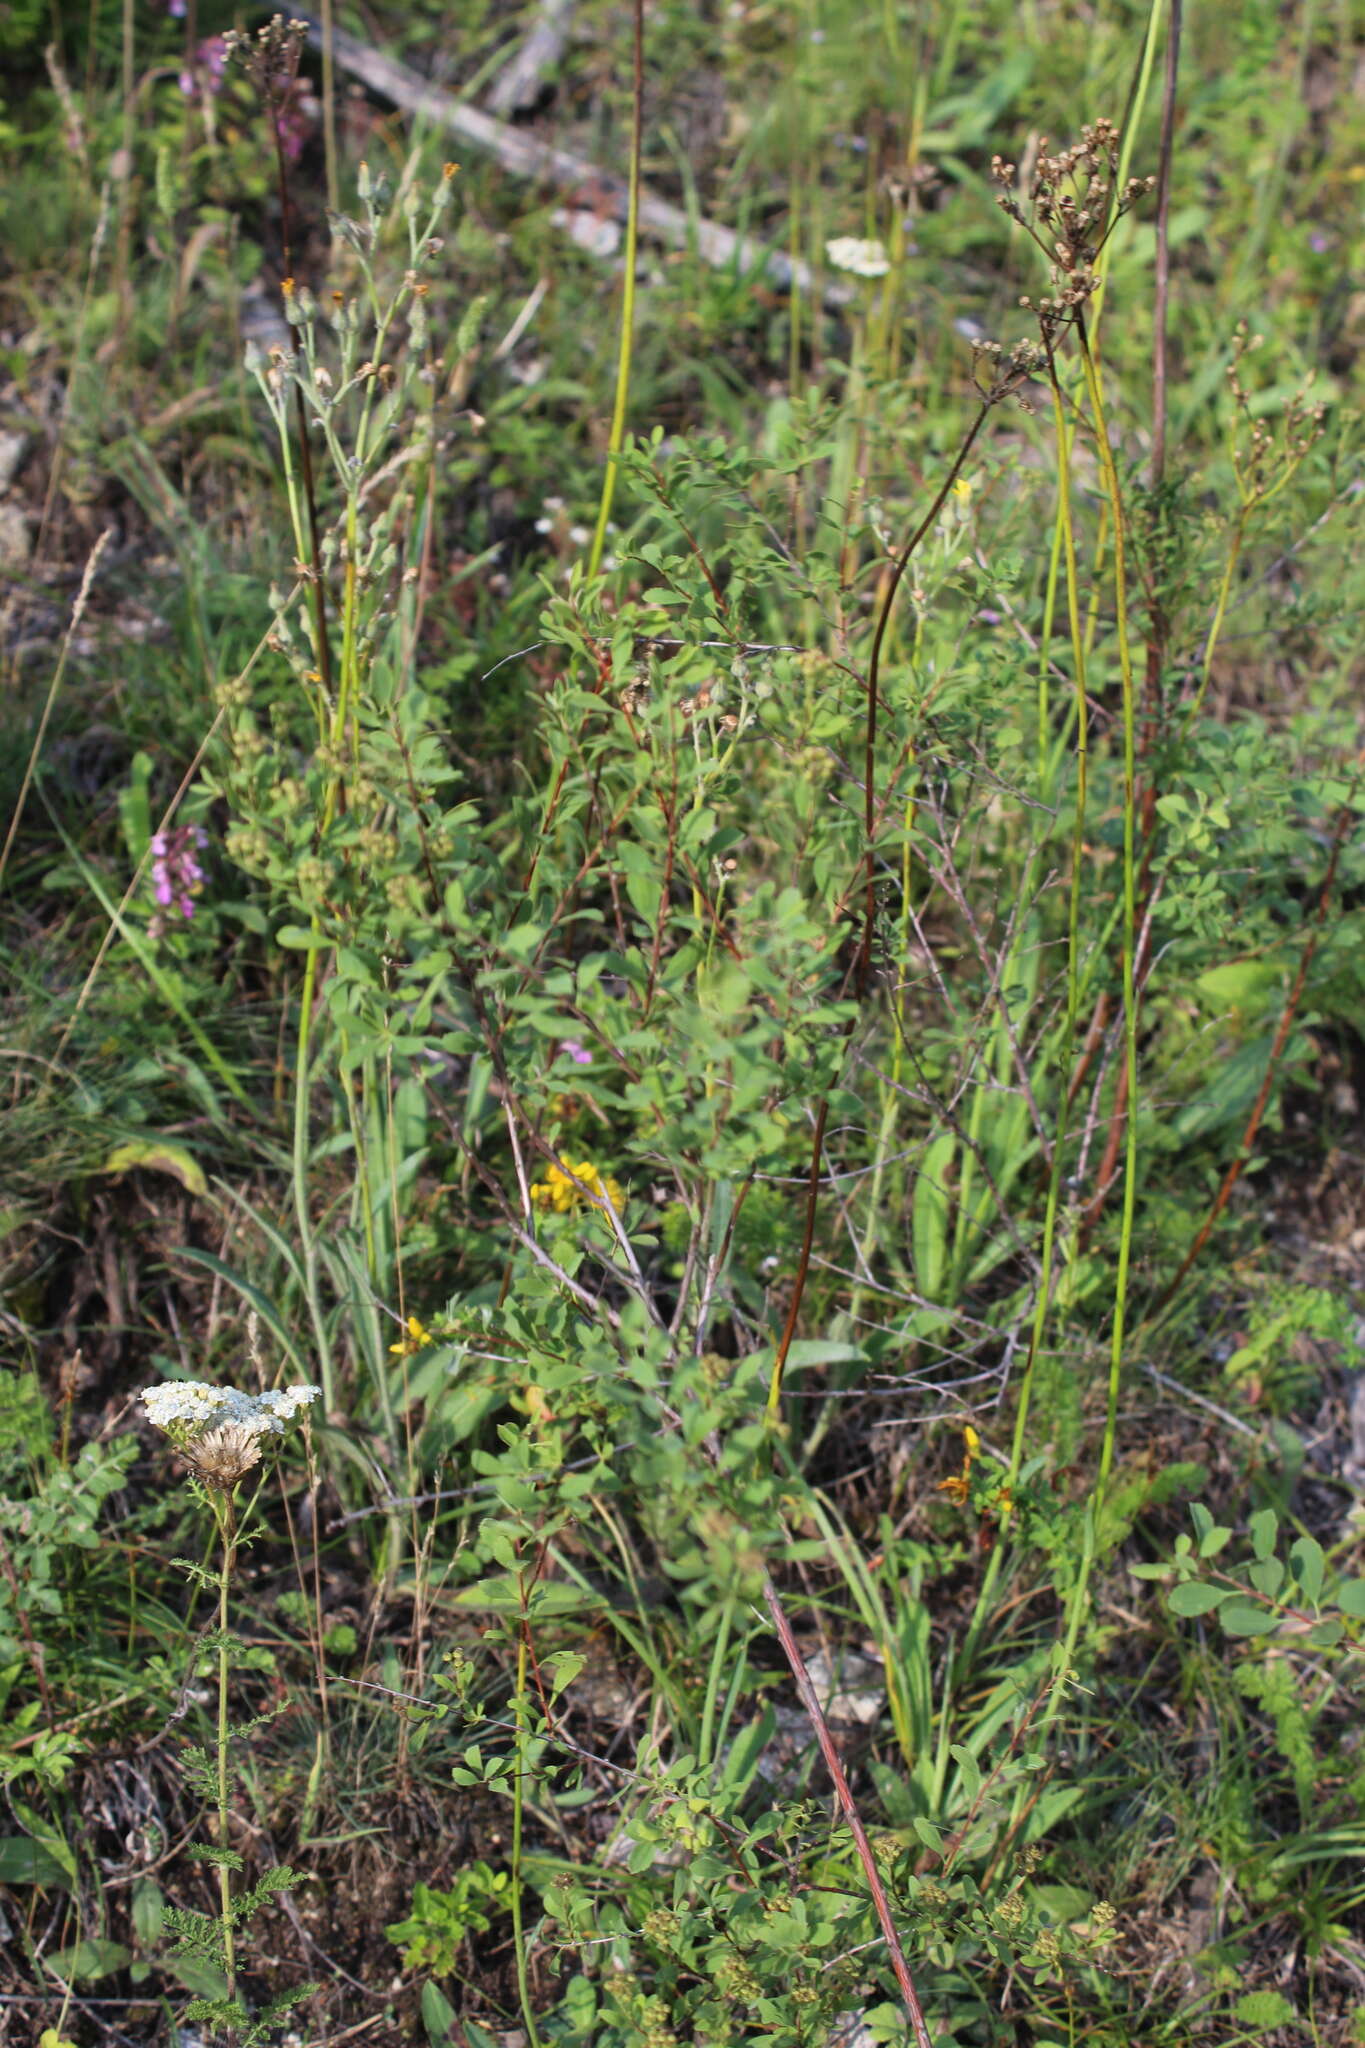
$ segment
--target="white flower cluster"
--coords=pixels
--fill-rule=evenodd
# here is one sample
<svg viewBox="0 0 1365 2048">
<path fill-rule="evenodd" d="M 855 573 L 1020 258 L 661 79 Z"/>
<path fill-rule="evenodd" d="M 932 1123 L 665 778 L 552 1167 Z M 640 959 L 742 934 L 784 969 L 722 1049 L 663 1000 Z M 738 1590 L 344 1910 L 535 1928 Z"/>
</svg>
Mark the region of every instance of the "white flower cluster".
<svg viewBox="0 0 1365 2048">
<path fill-rule="evenodd" d="M 141 1397 L 150 1422 L 179 1439 L 192 1439 L 229 1423 L 249 1436 L 283 1435 L 298 1413 L 320 1397 L 321 1389 L 315 1386 L 296 1386 L 256 1395 L 190 1381 L 162 1383 L 146 1390 Z"/>
<path fill-rule="evenodd" d="M 888 273 L 890 265 L 884 246 L 879 240 L 844 236 L 826 241 L 825 250 L 827 259 L 834 268 L 869 279 L 880 278 Z"/>
</svg>

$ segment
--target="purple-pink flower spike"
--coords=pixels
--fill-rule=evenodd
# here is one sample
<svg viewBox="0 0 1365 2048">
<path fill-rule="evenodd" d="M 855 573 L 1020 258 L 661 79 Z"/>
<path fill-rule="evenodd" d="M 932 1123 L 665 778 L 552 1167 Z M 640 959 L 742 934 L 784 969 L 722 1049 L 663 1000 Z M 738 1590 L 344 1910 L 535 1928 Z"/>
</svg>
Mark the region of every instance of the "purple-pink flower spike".
<svg viewBox="0 0 1365 2048">
<path fill-rule="evenodd" d="M 152 877 L 155 899 L 163 911 L 175 906 L 186 920 L 194 916 L 194 899 L 204 882 L 204 874 L 195 853 L 207 846 L 207 835 L 202 827 L 187 825 L 156 833 L 151 840 Z M 157 915 L 149 928 L 152 936 L 160 936 L 164 928 L 164 919 Z"/>
<path fill-rule="evenodd" d="M 187 99 L 196 100 L 203 96 L 216 97 L 223 89 L 228 58 L 226 37 L 220 34 L 203 39 L 196 47 L 190 62 L 179 74 L 180 89 Z"/>
</svg>

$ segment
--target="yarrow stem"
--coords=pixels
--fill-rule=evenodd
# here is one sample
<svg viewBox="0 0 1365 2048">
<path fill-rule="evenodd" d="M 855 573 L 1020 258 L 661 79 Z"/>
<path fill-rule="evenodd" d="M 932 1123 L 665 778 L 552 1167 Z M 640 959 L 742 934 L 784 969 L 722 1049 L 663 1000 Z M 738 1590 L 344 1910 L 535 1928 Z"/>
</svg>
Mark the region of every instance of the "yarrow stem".
<svg viewBox="0 0 1365 2048">
<path fill-rule="evenodd" d="M 237 2005 L 228 1772 L 230 1729 L 228 1713 L 230 1637 L 229 1632 L 230 1592 L 238 1545 L 235 1489 L 240 1479 L 260 1462 L 266 1446 L 280 1438 L 321 1393 L 317 1386 L 299 1385 L 254 1395 L 193 1381 L 171 1381 L 146 1389 L 141 1398 L 149 1420 L 169 1438 L 203 1484 L 222 1546 L 219 1578 L 217 1760 L 217 1838 L 221 1945 L 228 2007 Z M 236 2028 L 228 2025 L 228 2043 L 236 2041 Z"/>
<path fill-rule="evenodd" d="M 233 1493 L 215 1491 L 210 1494 L 222 1544 L 219 1614 L 217 1766 L 218 1785 L 218 1847 L 221 1852 L 229 1848 L 228 1750 L 229 1746 L 228 1698 L 229 1649 L 228 1642 L 229 1593 L 236 1552 L 236 1525 Z M 219 1862 L 220 1915 L 228 2002 L 236 2001 L 236 1972 L 230 1865 L 225 1859 Z"/>
</svg>

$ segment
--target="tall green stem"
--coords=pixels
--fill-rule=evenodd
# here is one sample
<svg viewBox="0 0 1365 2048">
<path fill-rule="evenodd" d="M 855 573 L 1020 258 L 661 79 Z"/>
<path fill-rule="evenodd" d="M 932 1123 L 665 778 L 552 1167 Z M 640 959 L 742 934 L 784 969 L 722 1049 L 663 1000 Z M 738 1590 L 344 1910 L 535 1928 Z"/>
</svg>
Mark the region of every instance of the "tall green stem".
<svg viewBox="0 0 1365 2048">
<path fill-rule="evenodd" d="M 1066 1018 L 1062 1037 L 1063 1057 L 1069 1065 L 1074 1053 L 1080 1003 L 1079 914 L 1088 785 L 1088 705 L 1085 637 L 1082 627 L 1070 473 L 1072 443 L 1059 383 L 1053 370 L 1052 394 L 1058 465 L 1058 508 L 1051 561 L 1054 574 L 1059 554 L 1065 566 L 1067 610 L 1076 692 L 1076 782 L 1069 889 Z M 1016 1484 L 1023 1459 L 1030 1402 L 1050 1303 L 1071 1090 L 1062 1087 L 1047 1190 L 1037 1292 L 1012 1441 L 1007 1484 Z M 1010 1518 L 1002 1518 L 961 1655 L 961 1669 L 967 1669 L 978 1642 L 1002 1564 Z M 1050 791 L 1042 724 L 1040 717 L 1039 767 L 1040 793 L 1046 801 Z M 1051 607 L 1053 578 L 1050 574 L 1048 603 Z M 1049 641 L 1044 637 L 1044 673 Z"/>
<path fill-rule="evenodd" d="M 1136 948 L 1137 898 L 1136 826 L 1136 722 L 1134 674 L 1127 616 L 1126 561 L 1122 499 L 1096 363 L 1082 317 L 1077 327 L 1088 394 L 1095 424 L 1097 452 L 1112 516 L 1117 640 L 1121 676 L 1123 743 L 1123 903 L 1121 965 L 1126 1077 L 1125 1174 L 1117 1268 L 1106 1421 L 1097 1485 L 1099 1494 L 1106 1488 L 1113 1463 L 1137 1183 L 1137 1120 L 1138 1116 Z"/>
<path fill-rule="evenodd" d="M 629 185 L 622 315 L 616 389 L 601 499 L 587 566 L 589 578 L 597 574 L 603 556 L 627 414 L 633 342 L 643 126 L 643 0 L 634 0 L 633 91 Z"/>
</svg>

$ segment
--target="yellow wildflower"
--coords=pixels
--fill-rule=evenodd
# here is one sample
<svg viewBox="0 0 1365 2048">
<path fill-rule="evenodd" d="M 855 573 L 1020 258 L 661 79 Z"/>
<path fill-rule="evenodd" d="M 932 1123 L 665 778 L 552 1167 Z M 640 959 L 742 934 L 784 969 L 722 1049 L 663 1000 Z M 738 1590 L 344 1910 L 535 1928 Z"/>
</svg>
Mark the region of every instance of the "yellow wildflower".
<svg viewBox="0 0 1365 2048">
<path fill-rule="evenodd" d="M 404 1324 L 404 1334 L 401 1340 L 389 1347 L 390 1355 L 399 1356 L 411 1356 L 434 1343 L 435 1339 L 415 1315 L 409 1315 Z"/>
<path fill-rule="evenodd" d="M 573 1162 L 561 1155 L 560 1162 L 549 1165 L 544 1178 L 533 1185 L 531 1192 L 532 1199 L 539 1207 L 563 1214 L 571 1212 L 588 1199 L 600 1206 L 609 1206 L 619 1217 L 624 1205 L 624 1192 L 619 1182 L 610 1175 L 604 1176 L 591 1161 Z"/>
<path fill-rule="evenodd" d="M 969 1423 L 964 1426 L 965 1455 L 960 1473 L 954 1474 L 938 1483 L 937 1490 L 944 1491 L 956 1505 L 965 1505 L 970 1495 L 971 1471 L 980 1449 L 979 1435 Z"/>
</svg>

